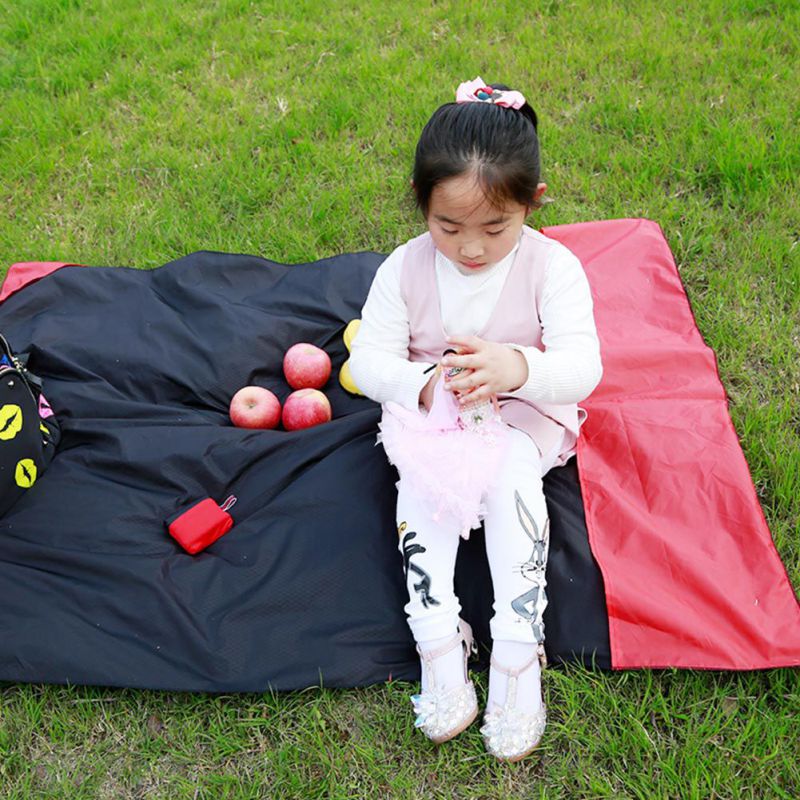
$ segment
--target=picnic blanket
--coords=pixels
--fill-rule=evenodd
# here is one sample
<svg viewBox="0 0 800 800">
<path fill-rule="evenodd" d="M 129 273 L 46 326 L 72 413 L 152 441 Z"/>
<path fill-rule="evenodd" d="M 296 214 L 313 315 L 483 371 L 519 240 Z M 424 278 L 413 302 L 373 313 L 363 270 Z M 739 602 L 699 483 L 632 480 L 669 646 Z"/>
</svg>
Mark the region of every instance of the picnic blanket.
<svg viewBox="0 0 800 800">
<path fill-rule="evenodd" d="M 419 677 L 419 664 L 402 610 L 405 589 L 394 516 L 396 474 L 375 442 L 381 408 L 368 399 L 347 394 L 335 378 L 347 354 L 341 335 L 347 322 L 358 315 L 382 255 L 369 252 L 345 254 L 307 264 L 285 265 L 254 256 L 198 252 L 151 270 L 31 262 L 13 266 L 0 293 L 0 329 L 44 382 L 44 393 L 62 424 L 61 448 L 48 469 L 0 523 L 0 680 L 209 691 L 292 689 L 311 685 L 352 686 Z M 714 358 L 698 332 L 660 226 L 639 218 L 544 228 L 582 258 L 592 288 L 605 369 L 603 381 L 590 399 L 577 460 L 549 474 L 544 484 L 552 523 L 546 631 L 549 659 L 617 668 L 664 666 L 749 669 L 800 664 L 800 607 L 770 536 L 728 413 Z M 290 391 L 280 369 L 284 350 L 297 341 L 310 341 L 329 352 L 335 369 L 325 390 L 333 409 L 333 421 L 301 432 L 235 429 L 228 419 L 229 398 L 245 384 L 266 385 L 283 401 Z M 163 521 L 204 496 L 220 501 L 235 493 L 232 530 L 200 555 L 189 556 L 168 535 Z M 492 591 L 480 533 L 460 546 L 455 588 L 487 658 Z"/>
</svg>

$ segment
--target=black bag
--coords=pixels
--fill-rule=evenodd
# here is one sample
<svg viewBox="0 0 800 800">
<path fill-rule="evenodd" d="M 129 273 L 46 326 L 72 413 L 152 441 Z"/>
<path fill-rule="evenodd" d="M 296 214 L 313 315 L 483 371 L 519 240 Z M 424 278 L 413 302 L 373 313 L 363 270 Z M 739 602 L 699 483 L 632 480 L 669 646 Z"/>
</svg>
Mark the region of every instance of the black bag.
<svg viewBox="0 0 800 800">
<path fill-rule="evenodd" d="M 23 354 L 15 355 L 4 337 L 0 334 L 0 516 L 6 513 L 20 497 L 30 491 L 51 461 L 60 438 L 60 427 L 47 402 L 41 394 L 41 381 L 26 369 L 27 357 Z"/>
</svg>

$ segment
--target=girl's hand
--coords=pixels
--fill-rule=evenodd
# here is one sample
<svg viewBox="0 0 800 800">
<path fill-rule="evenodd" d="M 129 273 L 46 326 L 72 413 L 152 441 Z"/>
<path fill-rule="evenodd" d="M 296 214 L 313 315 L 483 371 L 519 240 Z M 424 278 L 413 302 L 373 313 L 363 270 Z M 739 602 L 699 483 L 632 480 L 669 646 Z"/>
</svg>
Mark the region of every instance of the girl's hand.
<svg viewBox="0 0 800 800">
<path fill-rule="evenodd" d="M 419 403 L 429 412 L 433 404 L 434 392 L 435 386 L 438 380 L 442 378 L 442 367 L 440 362 L 436 368 L 429 380 L 420 392 Z M 472 370 L 466 370 L 458 376 L 464 377 L 472 373 Z M 459 398 L 459 393 L 455 392 L 455 397 Z"/>
<path fill-rule="evenodd" d="M 452 345 L 459 348 L 460 355 L 448 354 L 441 362 L 443 367 L 462 367 L 469 370 L 457 375 L 446 381 L 445 388 L 455 392 L 461 405 L 484 402 L 489 400 L 493 395 L 511 392 L 521 387 L 528 380 L 528 368 L 526 359 L 521 352 L 504 344 L 486 341 L 474 336 L 451 336 L 446 340 Z"/>
</svg>

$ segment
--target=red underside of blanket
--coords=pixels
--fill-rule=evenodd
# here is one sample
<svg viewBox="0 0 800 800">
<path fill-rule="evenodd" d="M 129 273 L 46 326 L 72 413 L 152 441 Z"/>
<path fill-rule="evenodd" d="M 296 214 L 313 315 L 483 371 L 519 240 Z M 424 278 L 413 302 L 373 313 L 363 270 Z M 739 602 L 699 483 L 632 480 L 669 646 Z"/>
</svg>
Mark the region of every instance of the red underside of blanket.
<svg viewBox="0 0 800 800">
<path fill-rule="evenodd" d="M 582 260 L 592 289 L 604 367 L 602 383 L 582 405 L 589 412 L 579 442 L 578 459 L 585 514 L 592 551 L 604 577 L 612 661 L 615 669 L 673 667 L 712 669 L 755 669 L 800 665 L 800 607 L 767 527 L 729 412 L 713 351 L 706 346 L 698 330 L 670 250 L 659 225 L 646 219 L 625 219 L 549 227 L 542 233 L 563 243 Z M 12 266 L 0 292 L 0 299 L 67 264 L 60 262 L 29 262 Z"/>
<path fill-rule="evenodd" d="M 0 288 L 0 303 L 15 292 L 65 266 L 81 266 L 67 262 L 18 262 L 11 266 Z"/>
<path fill-rule="evenodd" d="M 775 548 L 732 422 L 713 351 L 707 347 L 699 333 L 672 255 L 659 225 L 641 218 L 548 227 L 542 233 L 562 242 L 581 259 L 591 285 L 604 366 L 602 383 L 582 405 L 588 412 L 577 455 L 590 546 L 604 578 L 613 666 L 618 669 L 669 666 L 714 669 L 756 669 L 800 664 L 800 606 Z"/>
</svg>

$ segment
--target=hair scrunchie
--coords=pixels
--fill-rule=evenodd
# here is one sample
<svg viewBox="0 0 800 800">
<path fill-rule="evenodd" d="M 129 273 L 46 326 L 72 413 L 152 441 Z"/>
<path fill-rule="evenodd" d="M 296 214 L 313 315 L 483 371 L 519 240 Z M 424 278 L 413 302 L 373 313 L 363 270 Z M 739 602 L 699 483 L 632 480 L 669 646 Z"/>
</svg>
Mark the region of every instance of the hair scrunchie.
<svg viewBox="0 0 800 800">
<path fill-rule="evenodd" d="M 474 80 L 460 83 L 456 93 L 456 103 L 477 102 L 490 103 L 504 107 L 518 109 L 525 105 L 527 99 L 518 91 L 505 91 L 486 86 L 485 82 L 478 76 Z"/>
</svg>

